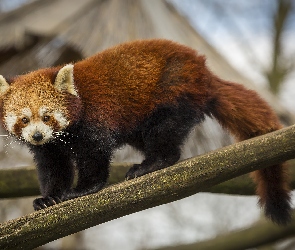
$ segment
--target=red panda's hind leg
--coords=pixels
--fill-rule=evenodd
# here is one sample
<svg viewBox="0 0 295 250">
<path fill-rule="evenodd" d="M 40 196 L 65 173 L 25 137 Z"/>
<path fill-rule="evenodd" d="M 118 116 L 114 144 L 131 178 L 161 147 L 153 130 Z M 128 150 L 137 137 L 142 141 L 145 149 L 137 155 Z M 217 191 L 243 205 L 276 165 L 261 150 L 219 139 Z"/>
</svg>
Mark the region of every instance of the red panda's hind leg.
<svg viewBox="0 0 295 250">
<path fill-rule="evenodd" d="M 132 179 L 152 172 L 168 167 L 172 165 L 178 161 L 180 157 L 180 149 L 174 150 L 175 152 L 171 151 L 171 154 L 165 156 L 161 156 L 156 154 L 153 154 L 147 157 L 146 158 L 141 164 L 134 164 L 129 170 L 126 174 L 126 180 Z"/>
<path fill-rule="evenodd" d="M 181 153 L 181 147 L 193 126 L 200 122 L 204 119 L 204 113 L 199 110 L 186 100 L 182 99 L 175 104 L 168 106 L 163 106 L 159 108 L 141 124 L 137 128 L 135 133 L 129 139 L 128 143 L 141 151 L 145 157 L 144 161 L 140 164 L 136 164 L 126 173 L 126 179 L 131 179 L 137 177 L 171 166 L 179 160 Z"/>
</svg>

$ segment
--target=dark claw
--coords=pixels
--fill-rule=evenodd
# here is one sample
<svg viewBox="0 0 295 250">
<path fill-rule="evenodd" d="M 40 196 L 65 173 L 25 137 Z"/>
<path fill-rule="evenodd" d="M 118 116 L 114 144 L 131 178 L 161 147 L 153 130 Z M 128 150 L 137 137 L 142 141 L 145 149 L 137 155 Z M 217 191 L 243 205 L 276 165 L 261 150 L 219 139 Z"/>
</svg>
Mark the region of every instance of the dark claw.
<svg viewBox="0 0 295 250">
<path fill-rule="evenodd" d="M 153 163 L 148 163 L 150 164 L 145 163 L 139 164 L 135 164 L 130 168 L 126 174 L 125 179 L 128 180 L 136 178 L 147 174 L 167 167 L 170 165 L 167 162 L 158 160 L 160 161 L 156 161 Z"/>
<path fill-rule="evenodd" d="M 35 199 L 33 202 L 33 206 L 35 210 L 35 211 L 43 209 L 57 204 L 61 202 L 62 202 L 60 198 L 58 197 L 53 197 L 47 196 L 49 197 L 39 198 Z"/>
<path fill-rule="evenodd" d="M 126 174 L 125 179 L 126 180 L 128 180 L 136 178 L 145 174 L 145 169 L 139 164 L 134 164 L 128 171 Z"/>
<path fill-rule="evenodd" d="M 49 206 L 55 205 L 62 202 L 62 201 L 59 197 L 55 196 L 56 197 L 48 197 L 48 198 L 50 201 Z"/>
</svg>

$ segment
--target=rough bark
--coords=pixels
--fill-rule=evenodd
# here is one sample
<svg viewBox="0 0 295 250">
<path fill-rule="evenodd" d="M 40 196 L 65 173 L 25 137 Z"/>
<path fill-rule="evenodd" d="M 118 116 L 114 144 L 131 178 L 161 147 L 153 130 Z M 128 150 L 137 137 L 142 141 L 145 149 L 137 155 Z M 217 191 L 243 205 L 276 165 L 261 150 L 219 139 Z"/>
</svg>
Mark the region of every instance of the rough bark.
<svg viewBox="0 0 295 250">
<path fill-rule="evenodd" d="M 142 210 L 177 200 L 207 189 L 211 186 L 255 170 L 293 158 L 295 154 L 295 125 L 257 138 L 238 143 L 179 163 L 170 167 L 130 181 L 126 181 L 106 188 L 97 193 L 68 201 L 28 215 L 23 217 L 5 222 L 0 225 L 0 249 L 31 249 L 51 241 L 102 223 Z"/>
</svg>

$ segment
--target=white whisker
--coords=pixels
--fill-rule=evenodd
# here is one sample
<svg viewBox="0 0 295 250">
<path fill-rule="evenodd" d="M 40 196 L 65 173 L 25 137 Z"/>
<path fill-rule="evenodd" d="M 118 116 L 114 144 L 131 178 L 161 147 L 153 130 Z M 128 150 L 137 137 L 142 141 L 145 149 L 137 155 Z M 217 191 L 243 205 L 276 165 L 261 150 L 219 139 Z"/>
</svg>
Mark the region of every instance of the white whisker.
<svg viewBox="0 0 295 250">
<path fill-rule="evenodd" d="M 9 155 L 8 154 L 8 149 L 11 148 L 9 147 L 14 148 L 16 144 L 21 145 L 23 141 L 19 138 L 14 136 L 11 136 L 10 134 L 8 135 L 0 135 L 1 136 L 5 137 L 5 144 L 4 142 L 5 154 Z"/>
</svg>

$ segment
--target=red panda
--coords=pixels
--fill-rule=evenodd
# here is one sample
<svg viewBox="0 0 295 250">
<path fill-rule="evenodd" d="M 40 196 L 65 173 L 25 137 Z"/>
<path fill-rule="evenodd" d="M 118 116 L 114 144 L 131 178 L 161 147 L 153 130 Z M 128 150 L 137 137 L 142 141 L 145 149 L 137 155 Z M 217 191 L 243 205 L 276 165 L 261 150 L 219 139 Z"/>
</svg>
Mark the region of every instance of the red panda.
<svg viewBox="0 0 295 250">
<path fill-rule="evenodd" d="M 33 205 L 36 211 L 63 201 L 96 192 L 103 188 L 109 175 L 109 165 L 113 150 L 125 144 L 129 144 L 142 152 L 145 157 L 141 164 L 136 164 L 125 174 L 128 180 L 154 171 L 168 167 L 178 161 L 180 156 L 180 148 L 192 127 L 204 120 L 205 115 L 215 117 L 222 126 L 229 131 L 240 141 L 276 130 L 282 127 L 276 115 L 266 102 L 256 92 L 247 89 L 241 85 L 220 79 L 206 67 L 205 58 L 189 47 L 167 40 L 141 40 L 122 44 L 105 50 L 91 57 L 73 64 L 36 70 L 27 74 L 14 77 L 10 82 L 0 75 L 0 117 L 6 130 L 28 145 L 34 156 L 38 172 L 41 193 L 43 197 L 35 199 Z M 257 185 L 257 193 L 260 197 L 260 204 L 264 209 L 266 216 L 276 223 L 285 225 L 290 219 L 290 194 L 285 164 L 278 164 L 252 173 Z M 78 179 L 76 187 L 72 187 L 74 165 L 78 170 Z"/>
</svg>

